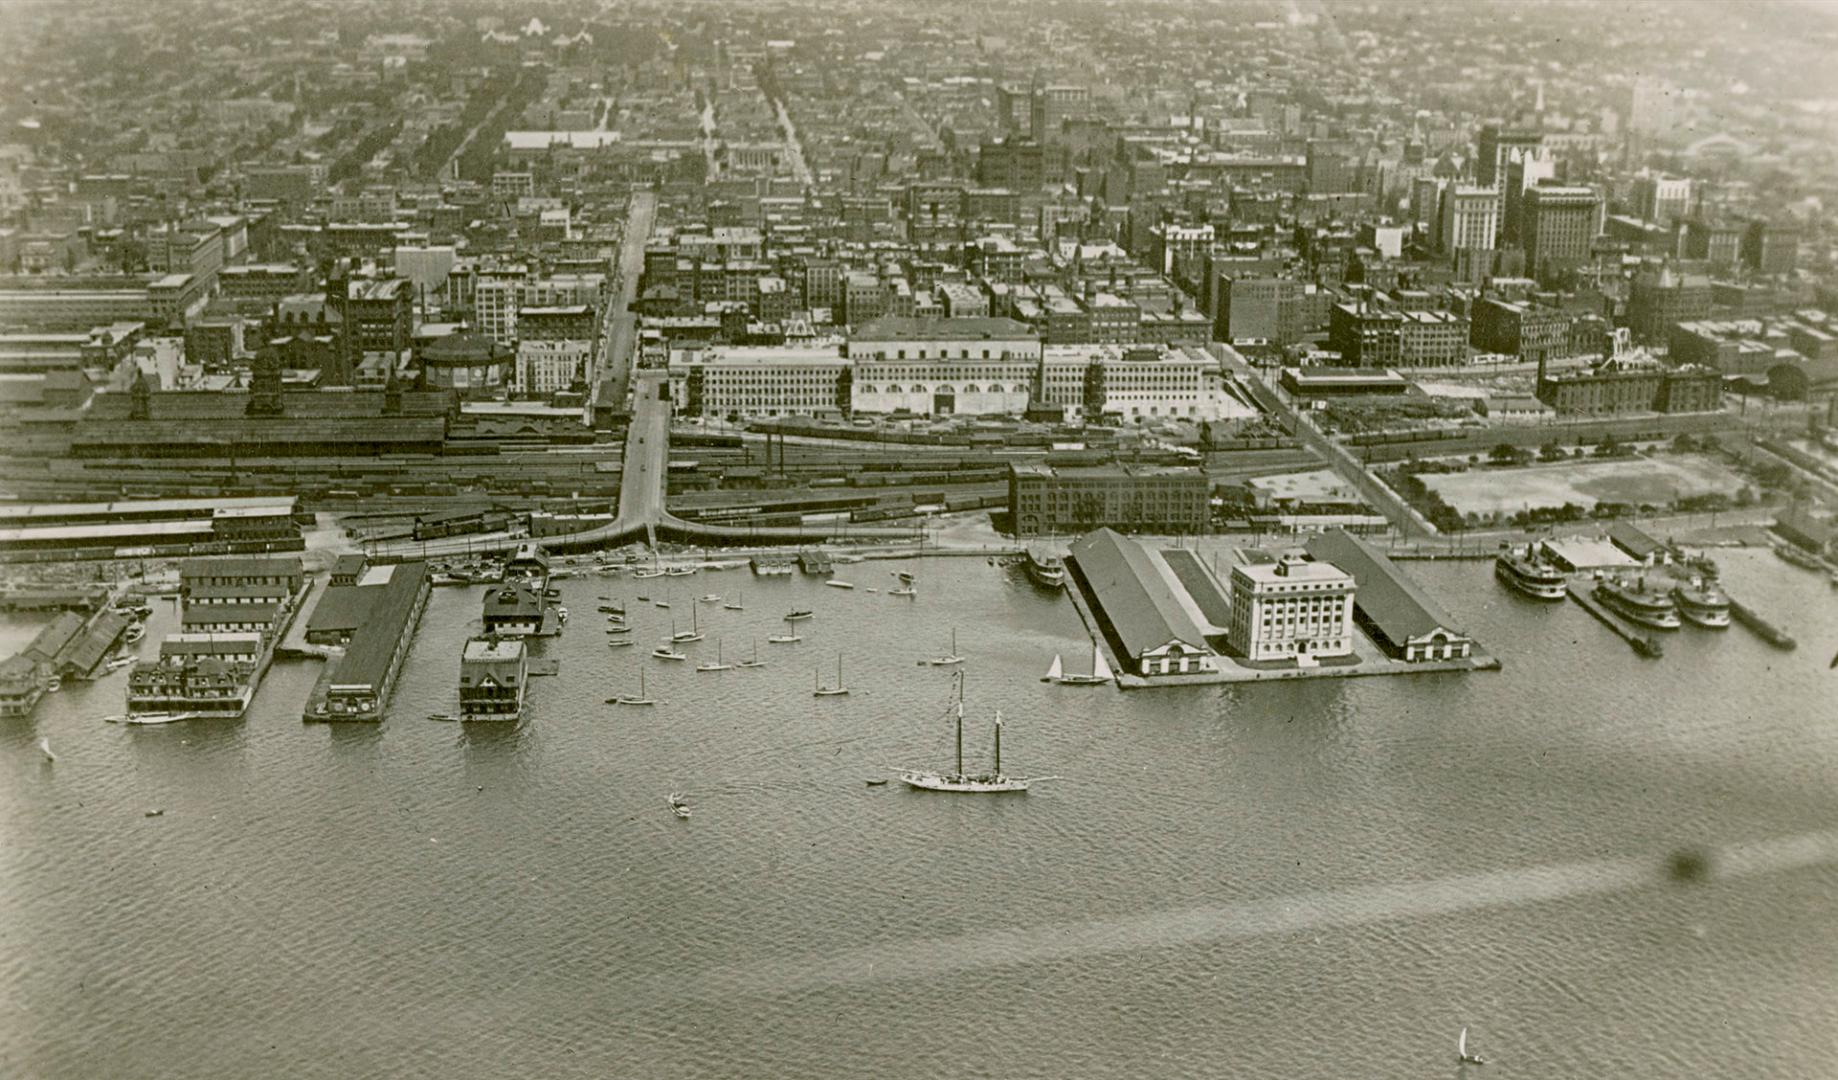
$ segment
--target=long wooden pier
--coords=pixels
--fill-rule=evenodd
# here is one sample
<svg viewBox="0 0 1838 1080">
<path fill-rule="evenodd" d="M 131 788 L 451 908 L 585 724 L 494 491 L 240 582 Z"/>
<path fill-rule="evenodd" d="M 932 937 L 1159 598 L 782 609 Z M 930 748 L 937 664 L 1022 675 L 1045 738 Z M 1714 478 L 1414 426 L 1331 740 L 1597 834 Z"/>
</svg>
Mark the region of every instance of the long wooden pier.
<svg viewBox="0 0 1838 1080">
<path fill-rule="evenodd" d="M 1663 655 L 1663 648 L 1655 638 L 1635 629 L 1615 615 L 1591 594 L 1589 582 L 1585 580 L 1571 580 L 1566 587 L 1571 599 L 1593 615 L 1619 637 L 1626 641 L 1642 656 L 1657 657 Z"/>
</svg>

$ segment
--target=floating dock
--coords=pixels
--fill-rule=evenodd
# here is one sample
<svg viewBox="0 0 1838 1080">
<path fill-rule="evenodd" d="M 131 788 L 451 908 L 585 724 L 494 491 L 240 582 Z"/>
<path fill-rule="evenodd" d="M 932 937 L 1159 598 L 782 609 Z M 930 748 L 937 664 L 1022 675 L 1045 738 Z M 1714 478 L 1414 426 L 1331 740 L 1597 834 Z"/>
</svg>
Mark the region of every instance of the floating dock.
<svg viewBox="0 0 1838 1080">
<path fill-rule="evenodd" d="M 1587 581 L 1571 580 L 1567 586 L 1569 596 L 1587 611 L 1596 617 L 1613 632 L 1624 639 L 1642 656 L 1657 657 L 1663 655 L 1663 649 L 1658 640 L 1635 629 L 1610 611 L 1590 593 Z"/>
</svg>

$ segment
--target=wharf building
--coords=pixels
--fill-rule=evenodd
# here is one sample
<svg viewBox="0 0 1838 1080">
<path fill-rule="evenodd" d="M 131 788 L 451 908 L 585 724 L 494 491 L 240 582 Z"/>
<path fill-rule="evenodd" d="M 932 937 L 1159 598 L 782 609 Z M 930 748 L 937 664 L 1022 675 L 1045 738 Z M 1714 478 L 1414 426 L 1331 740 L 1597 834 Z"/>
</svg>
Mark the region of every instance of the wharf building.
<svg viewBox="0 0 1838 1080">
<path fill-rule="evenodd" d="M 1231 572 L 1230 644 L 1234 652 L 1252 661 L 1293 660 L 1306 666 L 1317 658 L 1352 655 L 1355 582 L 1353 576 L 1329 563 L 1309 559 L 1297 552 L 1289 552 L 1270 560 L 1235 565 Z"/>
<path fill-rule="evenodd" d="M 1321 564 L 1335 566 L 1352 578 L 1354 590 L 1351 611 L 1357 623 L 1391 658 L 1411 663 L 1469 658 L 1475 646 L 1473 638 L 1456 626 L 1447 613 L 1388 558 L 1365 541 L 1343 529 L 1331 529 L 1309 539 L 1305 549 Z"/>
<path fill-rule="evenodd" d="M 251 700 L 272 657 L 275 644 L 290 622 L 305 589 L 305 574 L 297 556 L 199 558 L 182 563 L 180 573 L 181 631 L 162 640 L 157 661 L 136 663 L 129 671 L 127 701 L 129 712 L 194 711 L 212 715 L 241 716 Z"/>
<path fill-rule="evenodd" d="M 342 643 L 343 654 L 331 658 L 312 694 L 303 716 L 308 721 L 380 721 L 430 592 L 431 583 L 424 561 L 367 566 L 351 586 L 327 586 L 308 624 L 307 640 L 321 644 Z"/>
<path fill-rule="evenodd" d="M 459 699 L 462 719 L 516 721 L 522 712 L 528 679 L 527 648 L 522 639 L 486 636 L 468 639 L 463 646 L 459 680 Z"/>
<path fill-rule="evenodd" d="M 207 499 L 137 500 L 92 503 L 0 504 L 0 561 L 107 559 L 131 552 L 141 557 L 158 557 L 286 551 L 303 549 L 297 498 L 290 496 Z"/>
<path fill-rule="evenodd" d="M 1008 505 L 1011 526 L 1017 536 L 1076 533 L 1106 525 L 1117 530 L 1165 534 L 1198 534 L 1206 531 L 1211 511 L 1211 483 L 1201 470 L 1159 466 L 1122 465 L 1077 467 L 1014 463 L 1010 465 Z"/>
<path fill-rule="evenodd" d="M 1125 672 L 1149 677 L 1217 671 L 1219 656 L 1188 606 L 1176 592 L 1176 581 L 1144 547 L 1108 528 L 1099 528 L 1072 543 L 1067 563 L 1071 578 L 1092 613 L 1096 632 L 1104 638 Z"/>
</svg>

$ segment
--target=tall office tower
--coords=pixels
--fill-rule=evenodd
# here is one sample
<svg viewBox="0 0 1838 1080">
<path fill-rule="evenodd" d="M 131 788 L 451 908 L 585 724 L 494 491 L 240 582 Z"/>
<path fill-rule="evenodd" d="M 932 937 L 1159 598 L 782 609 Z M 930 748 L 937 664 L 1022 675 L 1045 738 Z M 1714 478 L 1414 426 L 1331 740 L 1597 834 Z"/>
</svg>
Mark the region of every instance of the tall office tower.
<svg viewBox="0 0 1838 1080">
<path fill-rule="evenodd" d="M 1633 194 L 1636 212 L 1644 222 L 1669 225 L 1685 218 L 1689 211 L 1692 193 L 1692 181 L 1688 178 L 1671 177 L 1660 174 L 1645 173 L 1635 178 Z"/>
<path fill-rule="evenodd" d="M 1443 193 L 1437 236 L 1439 251 L 1450 253 L 1462 250 L 1492 249 L 1498 229 L 1500 198 L 1493 189 L 1480 186 L 1459 185 L 1447 188 Z"/>
<path fill-rule="evenodd" d="M 1031 134 L 1043 144 L 1061 141 L 1063 120 L 1085 115 L 1089 108 L 1090 100 L 1089 88 L 1082 86 L 1055 85 L 1038 88 L 1033 92 L 1032 101 Z"/>
<path fill-rule="evenodd" d="M 1525 192 L 1520 233 L 1520 245 L 1525 253 L 1527 274 L 1546 285 L 1554 284 L 1566 271 L 1585 264 L 1590 257 L 1592 243 L 1598 231 L 1602 206 L 1602 197 L 1593 188 L 1578 186 L 1540 185 Z"/>
<path fill-rule="evenodd" d="M 1508 162 L 1517 158 L 1522 158 L 1542 147 L 1543 135 L 1539 130 L 1506 127 L 1498 124 L 1487 124 L 1481 130 L 1478 140 L 1478 152 L 1475 163 L 1475 177 L 1479 184 L 1501 190 L 1504 184 Z"/>
<path fill-rule="evenodd" d="M 1523 212 L 1524 192 L 1542 182 L 1555 179 L 1556 163 L 1541 149 L 1509 161 L 1506 167 L 1506 178 L 1501 203 L 1501 218 L 1498 234 L 1501 238 L 1501 246 L 1508 247 L 1517 245 Z"/>
</svg>

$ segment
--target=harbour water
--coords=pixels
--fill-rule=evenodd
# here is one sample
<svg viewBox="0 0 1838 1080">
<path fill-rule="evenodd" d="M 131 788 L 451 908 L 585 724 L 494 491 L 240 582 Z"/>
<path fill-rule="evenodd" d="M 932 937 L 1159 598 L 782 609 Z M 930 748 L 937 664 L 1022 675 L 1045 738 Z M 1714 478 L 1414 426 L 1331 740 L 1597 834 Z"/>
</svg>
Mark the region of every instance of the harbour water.
<svg viewBox="0 0 1838 1080">
<path fill-rule="evenodd" d="M 479 621 L 479 589 L 437 589 L 382 725 L 301 724 L 317 664 L 277 662 L 245 719 L 128 730 L 97 719 L 120 708 L 124 674 L 46 696 L 33 718 L 0 726 L 0 1075 L 22 1077 L 1354 1076 L 1411 1078 L 1455 1074 L 1455 1034 L 1465 1024 L 1492 1077 L 1829 1077 L 1838 1058 L 1838 714 L 1833 711 L 1838 604 L 1823 582 L 1764 553 L 1717 553 L 1732 592 L 1785 626 L 1802 648 L 1781 654 L 1741 628 L 1668 635 L 1664 660 L 1640 659 L 1578 607 L 1525 601 L 1498 586 L 1485 562 L 1407 566 L 1505 665 L 1501 672 L 1130 692 L 1040 684 L 1055 651 L 1075 666 L 1089 651 L 1073 605 L 979 559 L 841 566 L 856 591 L 732 572 L 642 582 L 588 577 L 561 582 L 574 621 L 532 655 L 561 659 L 561 676 L 534 680 L 521 725 L 430 724 L 426 713 L 455 710 L 459 647 Z M 1023 796 L 959 797 L 864 784 L 889 766 L 949 764 L 949 673 L 917 662 L 946 649 L 954 626 L 967 664 L 966 752 L 981 764 L 998 707 L 1009 771 L 1064 776 Z M 647 655 L 695 605 L 707 636 L 685 665 Z M 625 598 L 639 646 L 608 649 L 595 596 Z M 767 669 L 695 672 L 720 637 L 730 664 L 758 647 Z M 797 645 L 767 645 L 790 607 L 816 608 Z M 641 664 L 655 709 L 617 709 L 601 700 L 635 689 Z M 1666 871 L 1679 851 L 1709 853 L 1703 880 Z M 813 679 L 833 680 L 839 650 L 850 697 L 813 699 Z M 917 600 L 887 596 L 899 567 L 919 572 Z M 744 613 L 694 600 L 744 590 Z M 682 791 L 695 816 L 676 821 L 664 800 Z M 149 651 L 173 608 L 156 602 Z"/>
</svg>

